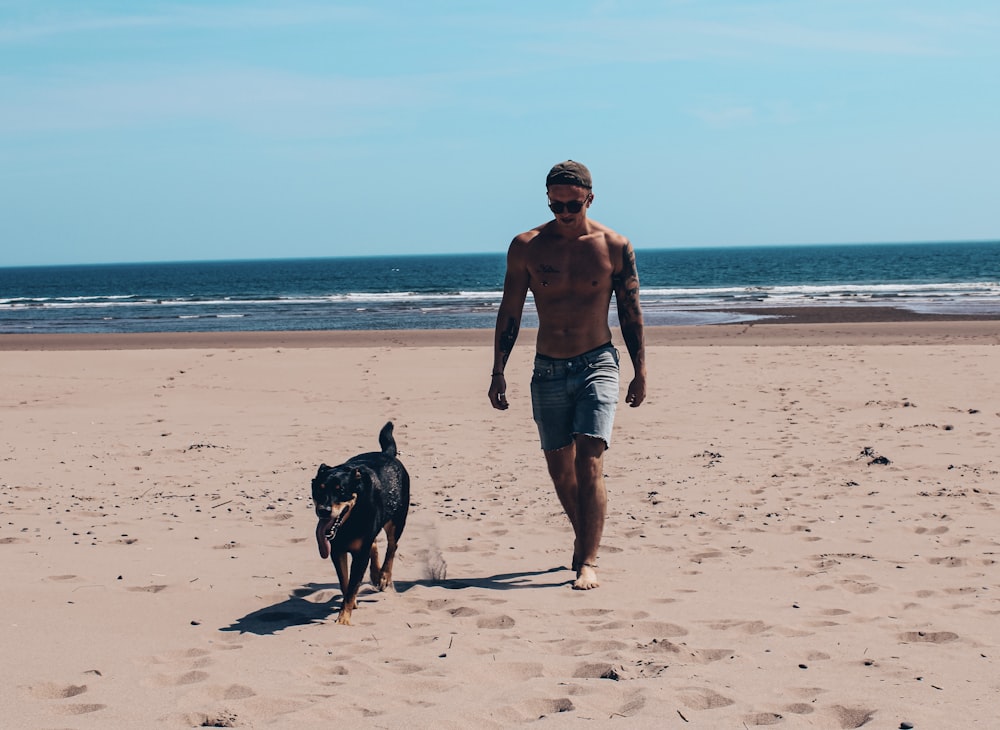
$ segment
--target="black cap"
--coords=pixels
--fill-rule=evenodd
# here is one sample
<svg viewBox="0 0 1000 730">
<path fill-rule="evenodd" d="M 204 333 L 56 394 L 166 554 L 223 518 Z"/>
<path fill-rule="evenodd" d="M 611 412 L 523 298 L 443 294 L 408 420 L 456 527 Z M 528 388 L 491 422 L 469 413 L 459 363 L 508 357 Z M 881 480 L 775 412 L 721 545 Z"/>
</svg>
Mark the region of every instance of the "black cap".
<svg viewBox="0 0 1000 730">
<path fill-rule="evenodd" d="M 580 163 L 570 160 L 556 164 L 551 168 L 546 179 L 546 187 L 553 185 L 572 185 L 582 187 L 588 189 L 592 189 L 592 180 L 590 172 L 587 167 Z"/>
</svg>

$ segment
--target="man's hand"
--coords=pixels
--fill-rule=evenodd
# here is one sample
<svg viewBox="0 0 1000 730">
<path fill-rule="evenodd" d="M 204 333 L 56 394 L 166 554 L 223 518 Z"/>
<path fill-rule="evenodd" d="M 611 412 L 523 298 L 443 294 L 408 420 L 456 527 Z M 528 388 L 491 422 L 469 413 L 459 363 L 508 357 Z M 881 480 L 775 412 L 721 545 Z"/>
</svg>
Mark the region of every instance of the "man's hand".
<svg viewBox="0 0 1000 730">
<path fill-rule="evenodd" d="M 500 410 L 506 410 L 509 405 L 506 398 L 506 381 L 503 374 L 499 374 L 492 377 L 491 384 L 489 391 L 489 398 L 493 408 Z"/>
<path fill-rule="evenodd" d="M 632 407 L 638 407 L 644 401 L 646 394 L 645 377 L 637 376 L 631 382 L 629 386 L 626 398 L 626 402 Z"/>
</svg>

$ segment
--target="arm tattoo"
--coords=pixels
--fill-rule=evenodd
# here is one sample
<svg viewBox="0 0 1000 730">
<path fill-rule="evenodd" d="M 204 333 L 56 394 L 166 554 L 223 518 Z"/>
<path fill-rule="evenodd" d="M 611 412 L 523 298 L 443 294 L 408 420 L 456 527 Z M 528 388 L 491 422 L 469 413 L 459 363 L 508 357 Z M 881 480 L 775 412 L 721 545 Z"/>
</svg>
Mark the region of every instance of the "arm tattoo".
<svg viewBox="0 0 1000 730">
<path fill-rule="evenodd" d="M 634 251 L 631 246 L 628 245 L 623 255 L 623 266 L 621 275 L 623 279 L 637 277 Z"/>
<path fill-rule="evenodd" d="M 507 326 L 500 334 L 498 342 L 504 365 L 506 365 L 508 359 L 513 349 L 519 333 L 519 322 L 515 317 L 509 317 Z"/>
<path fill-rule="evenodd" d="M 644 359 L 644 350 L 643 321 L 639 297 L 639 283 L 635 260 L 635 254 L 631 245 L 627 245 L 623 254 L 623 266 L 620 275 L 616 277 L 615 286 L 618 314 L 623 338 L 634 363 L 639 366 Z"/>
</svg>

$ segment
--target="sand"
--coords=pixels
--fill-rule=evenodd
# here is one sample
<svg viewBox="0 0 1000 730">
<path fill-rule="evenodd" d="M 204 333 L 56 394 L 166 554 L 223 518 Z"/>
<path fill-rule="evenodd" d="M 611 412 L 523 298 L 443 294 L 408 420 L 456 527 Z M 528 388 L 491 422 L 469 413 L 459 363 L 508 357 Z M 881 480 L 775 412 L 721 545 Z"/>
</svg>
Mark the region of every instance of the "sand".
<svg viewBox="0 0 1000 730">
<path fill-rule="evenodd" d="M 505 728 L 533 723 L 543 727 L 801 728 L 995 728 L 1000 677 L 1000 478 L 1000 322 L 918 321 L 667 328 L 649 331 L 649 396 L 639 409 L 621 407 L 605 465 L 610 502 L 597 590 L 573 591 L 570 530 L 548 481 L 529 410 L 531 333 L 525 332 L 508 368 L 510 410 L 494 412 L 486 399 L 492 355 L 490 332 L 0 337 L 4 450 L 0 479 L 0 559 L 4 583 L 0 701 L 8 728 L 372 727 Z M 377 593 L 365 582 L 351 627 L 335 625 L 341 597 L 332 565 L 318 556 L 308 484 L 317 466 L 377 448 L 378 429 L 392 419 L 401 455 L 413 478 L 412 507 L 396 564 L 394 593 Z"/>
</svg>

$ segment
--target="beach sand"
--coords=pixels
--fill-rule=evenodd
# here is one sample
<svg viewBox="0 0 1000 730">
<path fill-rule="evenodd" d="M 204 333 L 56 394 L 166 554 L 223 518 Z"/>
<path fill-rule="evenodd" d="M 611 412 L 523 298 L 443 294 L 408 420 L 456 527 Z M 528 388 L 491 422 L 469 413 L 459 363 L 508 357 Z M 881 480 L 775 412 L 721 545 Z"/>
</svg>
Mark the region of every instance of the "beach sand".
<svg viewBox="0 0 1000 730">
<path fill-rule="evenodd" d="M 606 462 L 609 508 L 596 591 L 571 590 L 571 532 L 549 482 L 531 418 L 528 389 L 533 333 L 525 331 L 508 367 L 510 410 L 495 412 L 488 403 L 492 332 L 263 333 L 236 335 L 0 337 L 4 450 L 0 480 L 0 563 L 3 573 L 1 725 L 9 728 L 372 727 L 503 728 L 533 723 L 542 727 L 797 728 L 996 728 L 1000 687 L 1000 463 L 1000 322 L 932 321 L 667 327 L 648 331 L 649 396 L 638 410 L 621 405 Z M 335 625 L 341 597 L 332 565 L 317 555 L 309 484 L 317 466 L 377 448 L 378 429 L 394 420 L 400 453 L 413 478 L 411 511 L 396 563 L 394 593 L 376 593 L 366 581 L 350 626 Z M 632 371 L 616 334 L 623 357 L 623 393 Z"/>
</svg>

